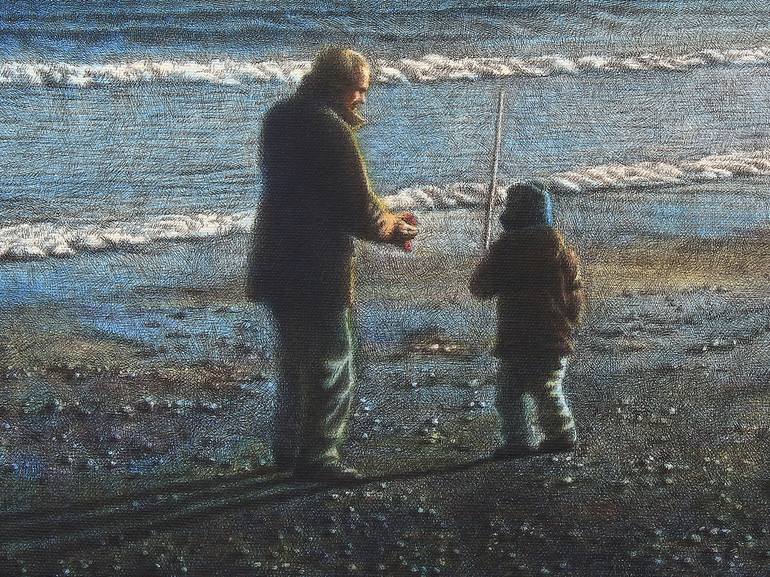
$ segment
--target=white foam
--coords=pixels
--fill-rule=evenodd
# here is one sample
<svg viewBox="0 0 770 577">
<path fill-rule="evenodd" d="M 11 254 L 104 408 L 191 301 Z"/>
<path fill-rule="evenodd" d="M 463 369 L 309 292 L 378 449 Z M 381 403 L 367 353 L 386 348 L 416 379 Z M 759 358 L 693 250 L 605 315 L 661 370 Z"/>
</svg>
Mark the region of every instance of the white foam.
<svg viewBox="0 0 770 577">
<path fill-rule="evenodd" d="M 694 183 L 712 180 L 744 176 L 770 176 L 770 149 L 708 156 L 697 160 L 686 160 L 678 163 L 656 162 L 641 162 L 627 165 L 613 164 L 583 167 L 577 167 L 571 170 L 548 175 L 543 178 L 555 194 L 578 194 L 607 189 L 618 189 Z M 417 185 L 399 190 L 396 194 L 385 198 L 394 210 L 427 210 L 451 208 L 460 206 L 473 207 L 482 205 L 486 200 L 487 185 L 480 183 L 456 183 L 443 186 L 433 184 Z M 505 198 L 504 191 L 510 183 L 503 183 L 498 187 L 497 202 L 503 202 Z"/>
<path fill-rule="evenodd" d="M 715 179 L 745 176 L 770 176 L 770 150 L 749 151 L 718 155 L 712 155 L 696 160 L 688 160 L 677 163 L 651 162 L 643 162 L 627 165 L 612 164 L 592 167 L 580 168 L 552 175 L 548 179 L 555 192 L 578 193 L 610 188 L 647 187 L 660 185 L 696 183 Z"/>
<path fill-rule="evenodd" d="M 462 182 L 441 186 L 428 184 L 424 185 L 417 185 L 399 190 L 395 194 L 384 197 L 390 208 L 394 210 L 405 210 L 418 208 L 425 209 L 444 209 L 468 206 L 476 206 L 482 203 L 486 195 L 487 186 L 480 183 L 467 183 Z"/>
<path fill-rule="evenodd" d="M 164 60 L 160 61 L 144 60 L 122 63 L 98 64 L 77 64 L 65 62 L 26 62 L 10 61 L 0 63 L 0 84 L 88 87 L 96 85 L 141 83 L 162 81 L 175 82 L 200 82 L 216 84 L 240 84 L 246 82 L 297 82 L 309 69 L 311 62 L 304 60 L 266 61 L 239 61 L 227 59 L 215 59 L 203 62 L 191 60 Z"/>
<path fill-rule="evenodd" d="M 52 256 L 63 257 L 80 253 L 144 245 L 160 241 L 179 241 L 210 238 L 251 230 L 254 215 L 247 211 L 233 214 L 203 213 L 192 215 L 166 215 L 149 219 L 139 223 L 90 224 L 75 226 L 50 223 L 26 223 L 0 227 L 0 260 L 22 260 Z"/>
<path fill-rule="evenodd" d="M 417 83 L 447 81 L 468 81 L 499 77 L 538 77 L 554 75 L 604 72 L 608 73 L 642 71 L 680 71 L 707 66 L 753 66 L 770 64 L 770 45 L 752 48 L 718 50 L 709 48 L 678 55 L 644 53 L 632 55 L 586 55 L 572 58 L 559 54 L 525 57 L 512 56 L 452 58 L 441 54 L 430 54 L 394 60 L 380 59 L 375 61 L 376 80 L 385 83 Z M 189 60 L 139 60 L 131 62 L 95 64 L 81 64 L 65 62 L 32 62 L 12 61 L 0 62 L 0 84 L 85 87 L 97 85 L 151 82 L 200 82 L 226 85 L 261 82 L 298 83 L 310 68 L 310 60 L 296 59 L 255 61 L 223 59 L 205 61 Z"/>
<path fill-rule="evenodd" d="M 577 74 L 583 72 L 661 71 L 682 71 L 687 69 L 713 65 L 768 65 L 770 61 L 770 47 L 763 46 L 754 48 L 723 50 L 706 49 L 680 55 L 666 55 L 647 53 L 629 56 L 593 55 L 571 58 L 559 54 L 525 58 L 511 57 L 464 58 L 455 59 L 435 54 L 380 63 L 378 79 L 383 82 L 424 82 L 459 79 L 471 80 L 483 78 L 515 76 L 530 76 L 535 77 L 562 74 Z"/>
</svg>

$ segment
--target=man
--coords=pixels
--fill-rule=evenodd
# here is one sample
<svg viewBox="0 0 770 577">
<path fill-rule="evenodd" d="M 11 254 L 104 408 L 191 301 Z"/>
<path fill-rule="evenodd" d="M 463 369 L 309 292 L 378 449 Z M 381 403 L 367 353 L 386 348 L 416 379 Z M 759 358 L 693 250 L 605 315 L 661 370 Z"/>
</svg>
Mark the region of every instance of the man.
<svg viewBox="0 0 770 577">
<path fill-rule="evenodd" d="M 364 123 L 358 109 L 365 101 L 370 82 L 370 68 L 363 55 L 348 49 L 326 48 L 318 54 L 294 96 L 273 106 L 264 119 L 262 135 L 262 160 L 263 192 L 249 265 L 247 290 L 252 300 L 265 302 L 272 312 L 277 332 L 280 369 L 273 443 L 274 461 L 279 468 L 294 469 L 295 476 L 312 479 L 354 479 L 358 472 L 342 465 L 340 450 L 345 437 L 353 391 L 354 373 L 351 327 L 353 238 L 399 245 L 416 236 L 417 229 L 389 210 L 371 189 L 354 132 Z"/>
</svg>

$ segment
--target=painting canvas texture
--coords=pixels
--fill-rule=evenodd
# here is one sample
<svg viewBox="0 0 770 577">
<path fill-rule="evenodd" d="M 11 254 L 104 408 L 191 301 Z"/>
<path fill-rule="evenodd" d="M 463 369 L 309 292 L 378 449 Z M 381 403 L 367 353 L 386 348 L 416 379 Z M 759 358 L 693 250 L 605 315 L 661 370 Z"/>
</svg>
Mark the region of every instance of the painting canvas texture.
<svg viewBox="0 0 770 577">
<path fill-rule="evenodd" d="M 590 576 L 762 576 L 770 574 L 770 257 L 770 15 L 763 2 L 641 1 L 540 2 L 264 0 L 1 1 L 0 15 L 0 576 Z M 371 66 L 371 85 L 360 111 L 367 122 L 353 134 L 383 214 L 413 213 L 418 231 L 411 245 L 354 240 L 355 290 L 349 320 L 354 387 L 340 464 L 357 469 L 362 479 L 303 476 L 277 466 L 273 450 L 281 373 L 277 330 L 269 307 L 245 298 L 247 262 L 265 189 L 263 122 L 269 109 L 295 94 L 320 50 L 333 45 L 361 52 Z M 514 286 L 529 286 L 526 303 L 513 294 L 514 315 L 472 294 L 469 283 L 483 257 L 486 210 L 492 192 L 490 240 L 508 238 L 500 220 L 532 186 L 550 201 L 552 222 L 538 225 L 574 251 L 580 274 L 567 282 L 586 300 L 572 334 L 575 352 L 564 352 L 563 392 L 575 422 L 576 446 L 536 451 L 548 434 L 548 412 L 533 388 L 519 407 L 541 423 L 528 450 L 502 456 L 507 385 L 527 381 L 547 293 L 530 282 L 549 251 L 536 247 L 523 251 L 530 268 L 513 268 L 507 248 L 488 276 L 500 295 Z M 296 367 L 323 342 L 312 322 L 295 334 Z M 516 359 L 494 355 L 499 321 L 516 325 Z M 287 296 L 318 272 L 299 262 Z M 537 385 L 554 392 L 559 370 L 550 364 Z M 278 248 L 294 239 L 278 229 L 270 237 Z M 332 246 L 319 234 L 318 254 Z"/>
</svg>

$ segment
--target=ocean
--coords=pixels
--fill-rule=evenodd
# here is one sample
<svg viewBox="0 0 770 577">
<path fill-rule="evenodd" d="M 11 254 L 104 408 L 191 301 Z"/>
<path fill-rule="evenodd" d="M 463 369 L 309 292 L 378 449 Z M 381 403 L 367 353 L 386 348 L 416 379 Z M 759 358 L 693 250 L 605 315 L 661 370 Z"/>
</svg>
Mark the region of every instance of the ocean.
<svg viewBox="0 0 770 577">
<path fill-rule="evenodd" d="M 499 177 L 501 201 L 508 183 L 531 178 L 546 179 L 557 198 L 558 222 L 577 243 L 619 245 L 650 237 L 724 238 L 766 229 L 770 220 L 770 44 L 770 14 L 760 2 L 458 2 L 291 1 L 275 5 L 264 2 L 34 2 L 5 0 L 0 13 L 0 307 L 99 302 L 116 310 L 140 287 L 205 286 L 219 276 L 238 277 L 260 193 L 258 144 L 261 118 L 271 105 L 292 92 L 320 45 L 346 43 L 366 53 L 375 66 L 376 81 L 364 111 L 370 122 L 359 133 L 374 185 L 394 208 L 415 210 L 419 218 L 477 220 L 489 179 L 497 96 L 501 89 L 507 93 Z M 438 233 L 417 241 L 416 250 L 453 252 L 467 246 L 468 225 L 460 238 Z M 111 317 L 83 309 L 80 314 L 106 331 Z M 118 313 L 128 324 L 137 311 Z"/>
</svg>

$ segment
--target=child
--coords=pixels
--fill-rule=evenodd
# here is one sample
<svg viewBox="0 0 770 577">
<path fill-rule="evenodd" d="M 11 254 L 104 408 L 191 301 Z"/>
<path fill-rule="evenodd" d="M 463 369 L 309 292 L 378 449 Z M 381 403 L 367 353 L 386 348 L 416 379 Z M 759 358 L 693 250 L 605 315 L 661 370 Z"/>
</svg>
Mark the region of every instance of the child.
<svg viewBox="0 0 770 577">
<path fill-rule="evenodd" d="M 515 184 L 508 189 L 506 208 L 500 218 L 504 230 L 474 271 L 470 284 L 470 292 L 480 300 L 498 296 L 498 321 L 497 340 L 494 354 L 500 358 L 496 403 L 505 444 L 493 452 L 493 458 L 504 459 L 542 452 L 564 452 L 574 450 L 576 443 L 575 424 L 562 390 L 562 382 L 567 364 L 567 357 L 573 350 L 572 332 L 578 322 L 583 299 L 576 255 L 553 225 L 551 197 L 542 183 L 533 182 Z M 533 398 L 544 439 L 538 446 L 533 443 L 535 422 L 528 413 L 525 401 L 527 393 Z"/>
</svg>

